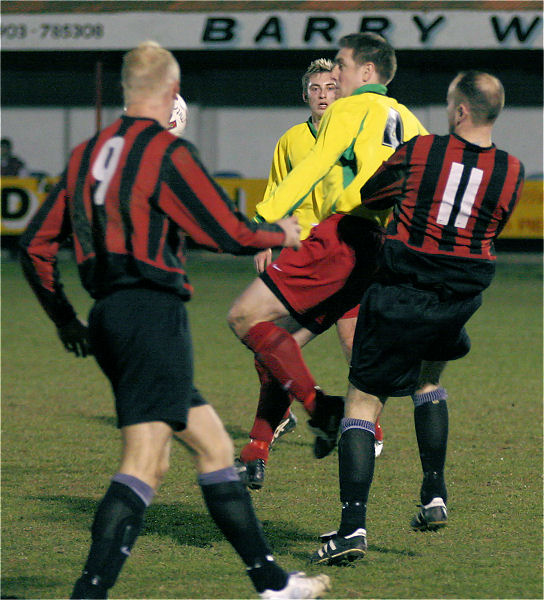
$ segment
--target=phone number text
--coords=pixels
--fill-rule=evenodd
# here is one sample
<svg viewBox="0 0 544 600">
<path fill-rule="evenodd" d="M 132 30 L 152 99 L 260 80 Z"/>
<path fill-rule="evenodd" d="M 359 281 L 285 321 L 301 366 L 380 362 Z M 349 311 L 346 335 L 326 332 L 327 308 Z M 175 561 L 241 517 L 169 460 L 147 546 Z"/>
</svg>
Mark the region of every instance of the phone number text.
<svg viewBox="0 0 544 600">
<path fill-rule="evenodd" d="M 99 23 L 95 24 L 88 23 L 58 24 L 43 23 L 36 26 L 28 26 L 25 24 L 10 23 L 1 25 L 1 35 L 2 39 L 23 39 L 35 37 L 42 39 L 101 39 L 104 35 L 104 25 Z"/>
</svg>

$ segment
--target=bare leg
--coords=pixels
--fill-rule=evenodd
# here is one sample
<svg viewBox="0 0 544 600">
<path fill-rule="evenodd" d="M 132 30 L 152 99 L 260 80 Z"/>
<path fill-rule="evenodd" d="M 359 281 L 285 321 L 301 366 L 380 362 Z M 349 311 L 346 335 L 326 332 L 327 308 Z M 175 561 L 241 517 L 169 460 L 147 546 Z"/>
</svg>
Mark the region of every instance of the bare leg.
<svg viewBox="0 0 544 600">
<path fill-rule="evenodd" d="M 92 543 L 82 576 L 77 581 L 72 594 L 72 598 L 105 598 L 107 592 L 114 584 L 135 542 L 143 524 L 145 511 L 168 468 L 172 431 L 169 425 L 160 421 L 122 427 L 122 456 L 119 470 L 113 477 L 109 487 L 96 512 L 92 527 Z"/>
</svg>

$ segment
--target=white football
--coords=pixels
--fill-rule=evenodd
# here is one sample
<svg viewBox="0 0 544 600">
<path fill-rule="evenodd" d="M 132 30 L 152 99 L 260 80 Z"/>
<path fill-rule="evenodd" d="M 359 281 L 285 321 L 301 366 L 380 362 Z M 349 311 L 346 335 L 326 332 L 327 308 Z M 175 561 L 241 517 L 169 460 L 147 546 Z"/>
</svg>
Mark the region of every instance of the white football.
<svg viewBox="0 0 544 600">
<path fill-rule="evenodd" d="M 169 132 L 181 138 L 187 124 L 187 117 L 188 109 L 185 101 L 181 95 L 177 94 L 169 124 Z"/>
</svg>

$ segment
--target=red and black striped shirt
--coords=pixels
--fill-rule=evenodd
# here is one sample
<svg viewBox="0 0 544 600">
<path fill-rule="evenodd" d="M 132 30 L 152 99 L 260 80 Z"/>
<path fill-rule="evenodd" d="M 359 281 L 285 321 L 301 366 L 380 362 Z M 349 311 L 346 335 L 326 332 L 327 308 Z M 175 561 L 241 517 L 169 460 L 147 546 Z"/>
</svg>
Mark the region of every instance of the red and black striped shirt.
<svg viewBox="0 0 544 600">
<path fill-rule="evenodd" d="M 441 271 L 444 267 L 459 271 L 472 271 L 477 280 L 479 272 L 485 279 L 495 271 L 489 263 L 495 260 L 494 241 L 504 227 L 519 199 L 523 185 L 524 167 L 518 159 L 494 146 L 483 148 L 468 142 L 454 134 L 442 136 L 434 135 L 419 136 L 402 145 L 378 170 L 360 191 L 363 204 L 369 208 L 380 210 L 394 206 L 393 219 L 387 231 L 387 244 L 399 250 L 402 245 L 409 262 L 419 255 L 419 264 L 426 264 L 427 276 L 438 279 L 444 279 L 444 272 L 432 275 L 431 270 L 439 264 Z"/>
<path fill-rule="evenodd" d="M 129 287 L 152 287 L 174 292 L 186 300 L 190 298 L 192 290 L 184 268 L 184 235 L 189 234 L 195 242 L 212 250 L 240 254 L 252 254 L 261 249 L 281 245 L 285 235 L 278 225 L 253 223 L 237 211 L 227 196 L 211 178 L 199 160 L 191 144 L 173 136 L 152 119 L 123 116 L 91 139 L 76 147 L 60 180 L 30 224 L 21 241 L 25 274 L 46 310 L 57 325 L 63 325 L 75 315 L 62 290 L 56 268 L 56 257 L 60 245 L 71 236 L 83 285 L 93 298 L 100 298 L 117 289 Z"/>
</svg>

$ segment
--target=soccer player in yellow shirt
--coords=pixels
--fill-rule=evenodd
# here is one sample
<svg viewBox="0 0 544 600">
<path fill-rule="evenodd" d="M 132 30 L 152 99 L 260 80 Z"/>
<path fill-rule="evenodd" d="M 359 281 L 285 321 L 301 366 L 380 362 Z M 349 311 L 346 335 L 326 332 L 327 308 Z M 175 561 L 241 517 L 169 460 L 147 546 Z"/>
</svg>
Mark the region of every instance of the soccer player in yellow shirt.
<svg viewBox="0 0 544 600">
<path fill-rule="evenodd" d="M 332 73 L 335 65 L 332 61 L 324 58 L 320 58 L 311 62 L 302 78 L 302 100 L 308 104 L 311 114 L 307 121 L 295 125 L 287 130 L 279 139 L 275 148 L 267 185 L 263 198 L 262 203 L 266 203 L 289 173 L 305 158 L 314 146 L 322 117 L 326 110 L 334 101 L 337 95 L 337 82 Z M 321 183 L 319 183 L 295 210 L 301 230 L 301 239 L 308 237 L 311 228 L 319 223 L 323 196 Z"/>
<path fill-rule="evenodd" d="M 385 39 L 373 32 L 343 36 L 335 61 L 340 97 L 325 111 L 314 146 L 308 154 L 287 176 L 271 195 L 257 206 L 257 219 L 267 221 L 295 213 L 317 186 L 322 185 L 323 201 L 319 209 L 319 225 L 314 227 L 297 252 L 282 252 L 238 298 L 229 312 L 228 321 L 235 334 L 254 352 L 259 369 L 304 406 L 311 418 L 309 424 L 316 436 L 313 452 L 318 459 L 326 456 L 336 444 L 339 422 L 343 415 L 343 398 L 323 395 L 305 364 L 300 349 L 309 339 L 327 329 L 349 310 L 357 305 L 375 270 L 388 212 L 376 213 L 362 208 L 359 189 L 400 143 L 427 132 L 416 117 L 404 106 L 386 95 L 386 85 L 393 79 L 396 69 L 395 51 Z M 243 462 L 266 459 L 268 450 L 255 443 L 242 457 Z M 344 339 L 350 351 L 356 320 L 346 319 L 346 329 L 352 334 Z M 342 177 L 335 176 L 339 169 Z"/>
<path fill-rule="evenodd" d="M 327 108 L 337 98 L 337 81 L 332 72 L 335 66 L 332 60 L 320 58 L 311 62 L 302 78 L 302 100 L 308 104 L 311 114 L 307 121 L 298 124 L 288 129 L 279 139 L 275 148 L 267 185 L 262 202 L 264 204 L 290 172 L 294 168 L 305 158 L 314 146 L 321 120 Z M 255 361 L 261 384 L 260 395 L 254 423 L 250 435 L 251 442 L 242 450 L 241 459 L 246 465 L 248 486 L 258 490 L 264 482 L 264 468 L 267 461 L 269 447 L 278 437 L 293 430 L 297 423 L 296 415 L 288 408 L 283 417 L 275 429 L 282 407 L 290 404 L 288 393 L 278 386 L 277 381 Z M 311 229 L 320 221 L 324 200 L 322 183 L 320 181 L 294 212 L 301 227 L 301 239 L 308 237 Z M 349 363 L 351 353 L 352 323 L 349 319 L 357 318 L 358 306 L 341 316 L 337 323 L 339 338 Z M 259 273 L 271 262 L 271 249 L 256 254 L 255 263 Z M 376 455 L 380 455 L 383 445 L 383 432 L 378 422 L 376 428 Z M 342 168 L 336 165 L 328 177 L 342 177 Z M 253 458 L 255 446 L 259 448 L 259 458 Z M 348 326 L 347 332 L 344 323 Z"/>
</svg>

